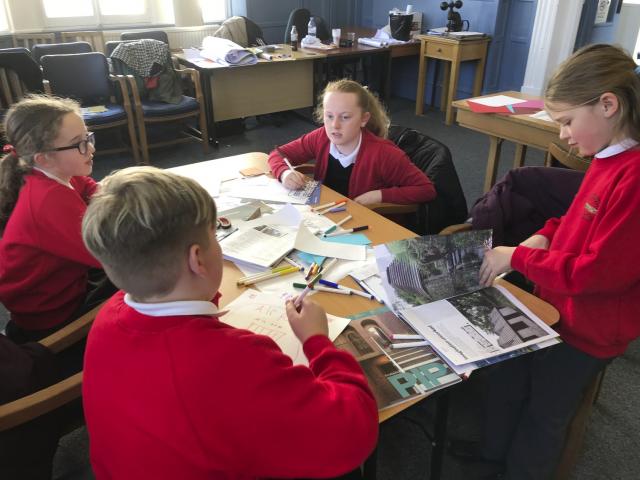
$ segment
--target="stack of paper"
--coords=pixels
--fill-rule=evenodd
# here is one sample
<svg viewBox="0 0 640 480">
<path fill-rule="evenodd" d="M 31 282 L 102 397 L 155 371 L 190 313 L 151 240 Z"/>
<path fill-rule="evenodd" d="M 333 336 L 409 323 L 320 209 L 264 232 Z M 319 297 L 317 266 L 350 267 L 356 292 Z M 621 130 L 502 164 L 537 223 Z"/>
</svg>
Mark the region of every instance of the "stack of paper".
<svg viewBox="0 0 640 480">
<path fill-rule="evenodd" d="M 251 65 L 257 63 L 257 57 L 252 52 L 229 40 L 210 36 L 203 38 L 201 56 L 212 60 L 222 64 L 231 65 Z"/>
<path fill-rule="evenodd" d="M 530 114 L 544 109 L 544 101 L 539 99 L 531 100 L 523 99 L 512 97 L 505 95 L 497 95 L 469 100 L 466 101 L 472 111 L 476 113 L 489 113 L 512 114 Z"/>
</svg>

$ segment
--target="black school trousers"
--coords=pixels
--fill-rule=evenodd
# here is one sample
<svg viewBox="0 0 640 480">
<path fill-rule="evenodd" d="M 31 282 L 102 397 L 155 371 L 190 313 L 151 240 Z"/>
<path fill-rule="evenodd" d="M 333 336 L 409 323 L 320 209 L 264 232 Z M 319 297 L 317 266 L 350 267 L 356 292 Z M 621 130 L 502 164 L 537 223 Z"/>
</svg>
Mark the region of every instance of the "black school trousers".
<svg viewBox="0 0 640 480">
<path fill-rule="evenodd" d="M 505 463 L 506 479 L 529 480 L 540 480 L 552 478 L 563 448 L 568 426 L 582 399 L 585 391 L 595 377 L 612 359 L 596 358 L 565 343 L 562 343 L 506 361 L 497 366 L 489 373 L 483 447 L 483 457 Z"/>
</svg>

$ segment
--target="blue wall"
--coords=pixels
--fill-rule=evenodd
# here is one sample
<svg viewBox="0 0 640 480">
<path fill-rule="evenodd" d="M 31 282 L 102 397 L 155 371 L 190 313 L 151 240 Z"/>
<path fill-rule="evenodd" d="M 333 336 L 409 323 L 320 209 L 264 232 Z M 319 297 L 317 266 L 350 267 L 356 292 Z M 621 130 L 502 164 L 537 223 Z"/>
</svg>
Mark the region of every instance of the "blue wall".
<svg viewBox="0 0 640 480">
<path fill-rule="evenodd" d="M 465 0 L 460 12 L 463 19 L 470 20 L 470 30 L 482 32 L 494 36 L 500 0 Z M 416 96 L 418 62 L 417 58 L 407 57 L 393 60 L 392 93 L 398 96 L 414 100 Z M 401 4 L 396 0 L 359 0 L 361 13 L 360 21 L 361 25 L 380 28 L 388 23 L 388 12 L 395 7 L 404 8 L 406 4 Z M 425 32 L 430 28 L 445 26 L 447 21 L 447 12 L 440 9 L 441 0 L 413 0 L 414 11 L 422 11 L 422 31 Z M 485 68 L 485 79 L 483 91 L 495 91 L 498 87 L 498 69 L 499 51 L 490 44 L 487 64 Z M 475 70 L 475 62 L 463 62 L 459 80 L 457 98 L 471 97 Z M 438 78 L 435 82 L 435 61 L 429 61 L 428 66 L 425 99 L 429 100 L 435 87 L 435 103 L 439 102 L 442 83 L 442 67 Z"/>
<path fill-rule="evenodd" d="M 607 23 L 594 24 L 597 8 L 598 0 L 585 0 L 583 8 L 575 45 L 575 50 L 587 44 L 598 43 L 612 43 L 615 38 L 615 31 L 618 26 L 620 19 L 620 15 L 615 12 L 621 0 L 612 0 L 609 12 Z"/>
</svg>

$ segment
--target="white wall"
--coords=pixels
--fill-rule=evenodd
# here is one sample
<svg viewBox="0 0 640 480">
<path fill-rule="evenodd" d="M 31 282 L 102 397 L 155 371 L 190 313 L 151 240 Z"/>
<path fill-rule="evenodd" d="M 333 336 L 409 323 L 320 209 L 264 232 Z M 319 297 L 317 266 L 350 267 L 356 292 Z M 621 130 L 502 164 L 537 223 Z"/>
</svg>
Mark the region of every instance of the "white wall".
<svg viewBox="0 0 640 480">
<path fill-rule="evenodd" d="M 637 54 L 640 47 L 639 43 L 640 39 L 639 33 L 640 23 L 640 3 L 632 4 L 625 1 L 622 6 L 619 24 L 615 33 L 614 42 L 620 45 L 632 54 L 637 61 L 636 53 Z"/>
</svg>

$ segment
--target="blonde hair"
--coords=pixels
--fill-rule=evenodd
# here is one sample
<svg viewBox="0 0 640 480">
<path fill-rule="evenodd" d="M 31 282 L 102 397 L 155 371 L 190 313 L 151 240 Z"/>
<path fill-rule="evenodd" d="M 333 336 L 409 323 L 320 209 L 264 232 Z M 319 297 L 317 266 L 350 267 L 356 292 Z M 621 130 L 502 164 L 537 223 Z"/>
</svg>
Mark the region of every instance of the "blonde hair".
<svg viewBox="0 0 640 480">
<path fill-rule="evenodd" d="M 316 109 L 313 115 L 318 123 L 324 123 L 324 118 L 323 103 L 325 95 L 330 92 L 351 93 L 355 94 L 357 98 L 357 105 L 365 112 L 370 112 L 370 117 L 366 125 L 367 129 L 379 137 L 386 138 L 390 122 L 386 110 L 379 100 L 374 94 L 357 82 L 347 79 L 342 79 L 328 83 L 323 92 L 319 95 Z"/>
<path fill-rule="evenodd" d="M 620 47 L 606 44 L 594 44 L 581 48 L 561 64 L 548 83 L 545 93 L 545 102 L 550 110 L 554 110 L 553 106 L 557 103 L 565 103 L 573 106 L 590 105 L 596 104 L 603 93 L 610 92 L 617 97 L 619 104 L 619 111 L 616 115 L 614 130 L 617 135 L 623 133 L 640 142 L 640 78 L 636 70 L 636 65 L 632 58 Z"/>
<path fill-rule="evenodd" d="M 14 151 L 4 155 L 0 161 L 0 232 L 3 232 L 17 202 L 20 189 L 24 183 L 24 176 L 30 172 L 34 165 L 34 158 L 36 154 L 52 148 L 55 141 L 59 134 L 63 118 L 70 113 L 80 114 L 80 106 L 74 100 L 43 95 L 30 95 L 12 106 L 7 113 L 4 122 L 4 131 L 6 143 L 14 147 Z"/>
<path fill-rule="evenodd" d="M 210 241 L 210 227 L 216 223 L 216 209 L 214 201 L 204 188 L 195 181 L 154 167 L 131 167 L 116 172 L 105 178 L 98 192 L 91 200 L 82 223 L 83 240 L 91 253 L 102 263 L 107 274 L 115 285 L 139 299 L 166 294 L 174 288 L 187 260 L 188 250 L 194 243 L 206 248 Z"/>
</svg>

